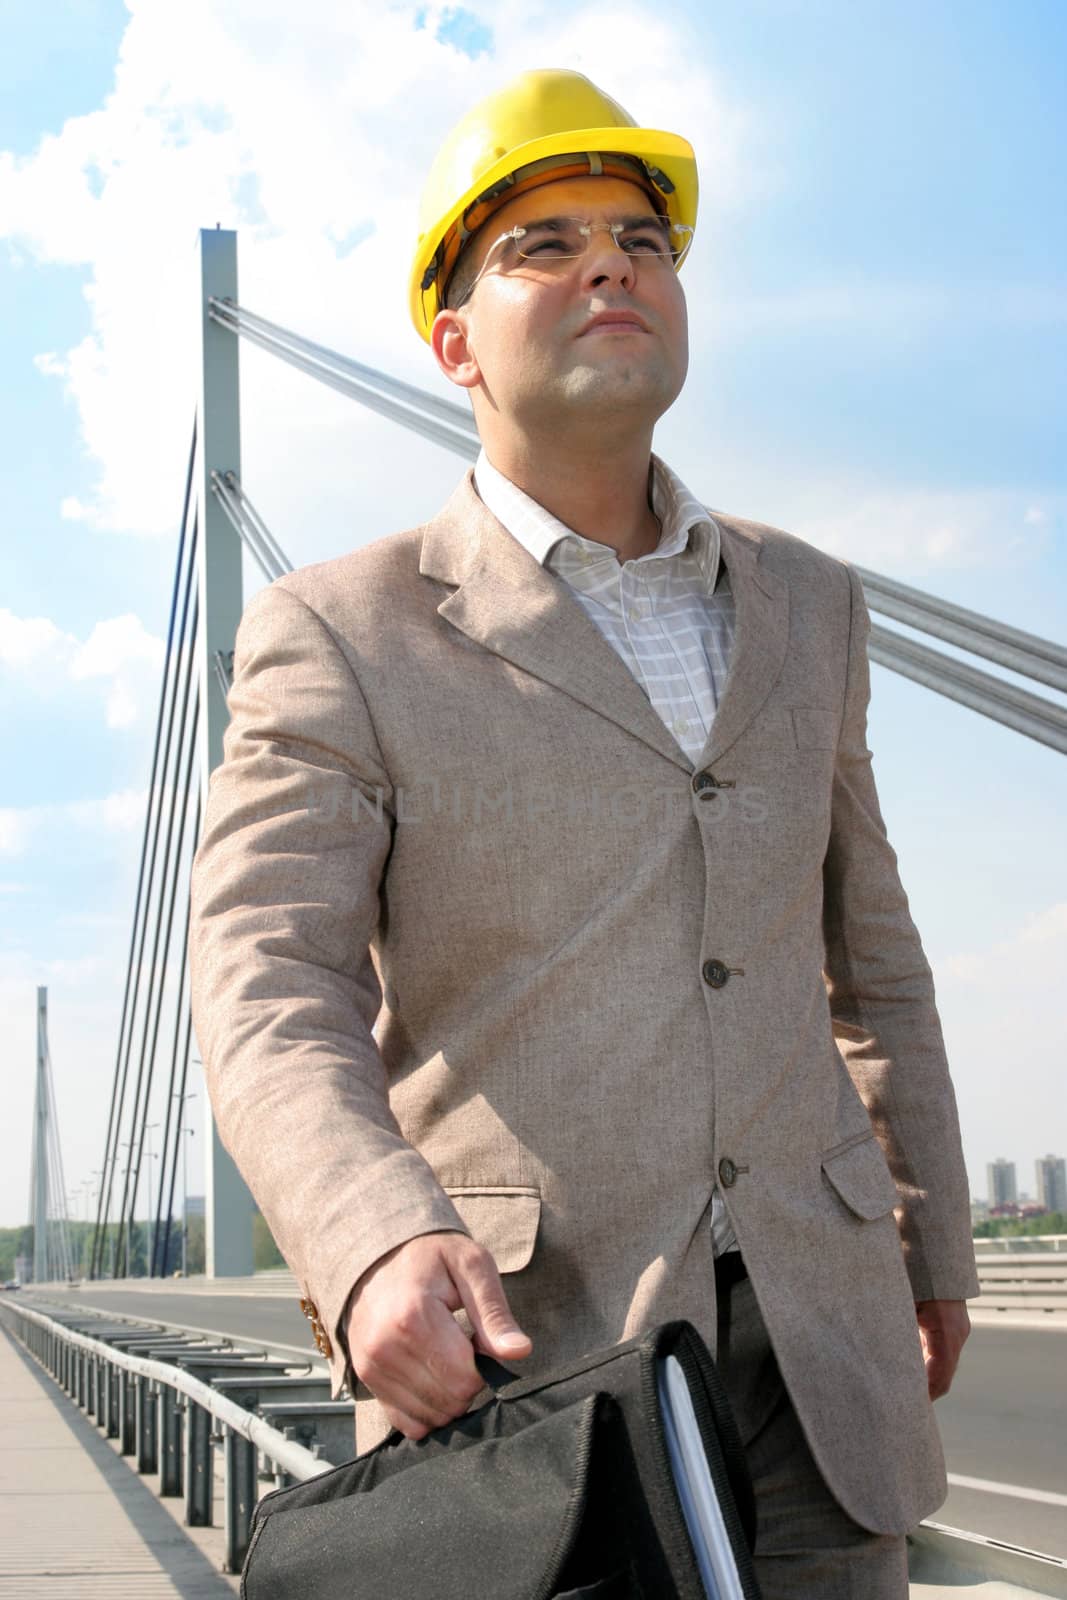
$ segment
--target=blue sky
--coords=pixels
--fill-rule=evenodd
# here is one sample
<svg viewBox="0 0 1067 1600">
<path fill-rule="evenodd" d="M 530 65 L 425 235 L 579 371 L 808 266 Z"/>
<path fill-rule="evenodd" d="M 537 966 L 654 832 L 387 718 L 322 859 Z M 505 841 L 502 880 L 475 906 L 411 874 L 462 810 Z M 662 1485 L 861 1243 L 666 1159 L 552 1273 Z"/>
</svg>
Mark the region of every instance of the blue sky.
<svg viewBox="0 0 1067 1600">
<path fill-rule="evenodd" d="M 0 562 L 0 994 L 10 1161 L 0 1179 L 0 1223 L 20 1220 L 27 1192 L 35 985 L 50 985 L 53 1055 L 71 1186 L 99 1166 L 133 903 L 141 794 L 147 778 L 193 388 L 187 357 L 196 229 L 216 222 L 239 229 L 242 300 L 264 314 L 441 393 L 442 383 L 405 319 L 402 287 L 419 183 L 439 139 L 467 104 L 528 65 L 578 66 L 644 121 L 688 134 L 702 163 L 699 237 L 684 271 L 694 341 L 690 385 L 659 431 L 658 448 L 713 506 L 782 526 L 846 557 L 1049 637 L 1063 637 L 1067 595 L 1065 102 L 1066 11 L 1057 0 L 818 3 L 754 0 L 699 5 L 377 5 L 311 0 L 297 20 L 230 0 L 128 7 L 105 0 L 56 0 L 47 8 L 7 8 L 0 82 L 0 460 L 5 506 Z M 1067 770 L 1061 757 L 875 667 L 869 734 L 888 828 L 936 976 L 975 1193 L 984 1190 L 984 1161 L 1007 1154 L 1031 1190 L 1035 1156 L 1067 1147 L 1062 1081 L 1065 1029 L 1056 991 L 1067 950 L 1062 837 Z M 448 495 L 459 463 L 252 352 L 242 353 L 246 486 L 295 562 L 320 559 L 425 517 Z"/>
</svg>

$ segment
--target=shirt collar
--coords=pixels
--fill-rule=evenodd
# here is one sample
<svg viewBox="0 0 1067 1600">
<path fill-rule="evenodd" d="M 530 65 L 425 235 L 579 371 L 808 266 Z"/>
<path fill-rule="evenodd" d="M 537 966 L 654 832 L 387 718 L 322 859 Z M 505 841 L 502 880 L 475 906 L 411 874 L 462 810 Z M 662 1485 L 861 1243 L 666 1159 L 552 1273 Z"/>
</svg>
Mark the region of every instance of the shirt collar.
<svg viewBox="0 0 1067 1600">
<path fill-rule="evenodd" d="M 585 537 L 572 530 L 495 468 L 482 448 L 474 468 L 474 485 L 485 506 L 542 566 L 554 567 L 558 562 L 560 541 L 569 540 L 583 549 L 592 560 L 616 560 L 615 553 L 608 546 Z M 658 548 L 636 559 L 641 563 L 677 555 L 691 548 L 697 557 L 709 594 L 714 590 L 720 569 L 721 539 L 719 527 L 706 508 L 660 457 L 651 455 L 651 506 L 662 524 Z"/>
</svg>

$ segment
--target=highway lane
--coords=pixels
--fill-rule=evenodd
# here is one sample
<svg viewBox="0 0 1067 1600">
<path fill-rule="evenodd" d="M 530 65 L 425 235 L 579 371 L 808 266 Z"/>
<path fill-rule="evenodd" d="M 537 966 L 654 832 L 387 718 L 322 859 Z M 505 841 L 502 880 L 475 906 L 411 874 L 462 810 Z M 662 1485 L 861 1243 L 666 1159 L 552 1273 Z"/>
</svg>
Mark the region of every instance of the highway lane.
<svg viewBox="0 0 1067 1600">
<path fill-rule="evenodd" d="M 1067 1333 L 1060 1330 L 1005 1328 L 978 1324 L 973 1329 L 951 1392 L 935 1405 L 950 1475 L 1067 1497 Z M 100 1310 L 221 1331 L 235 1337 L 306 1352 L 308 1359 L 321 1366 L 296 1299 L 277 1283 L 270 1294 L 217 1295 L 191 1283 L 181 1288 L 139 1288 L 97 1283 L 50 1297 L 70 1303 L 95 1305 Z M 1067 1558 L 1067 1505 L 1044 1503 L 1013 1494 L 950 1485 L 949 1498 L 931 1519 Z"/>
<path fill-rule="evenodd" d="M 951 1391 L 935 1405 L 950 1474 L 1067 1496 L 1067 1334 L 1057 1329 L 1003 1329 L 981 1325 L 972 1328 Z M 949 1498 L 933 1519 L 1067 1558 L 1067 1505 L 1052 1506 L 1018 1497 L 950 1485 Z"/>
<path fill-rule="evenodd" d="M 325 1363 L 319 1358 L 306 1320 L 295 1297 L 205 1294 L 200 1292 L 115 1288 L 110 1285 L 86 1284 L 72 1291 L 48 1289 L 47 1298 L 51 1303 L 94 1308 L 107 1314 L 128 1315 L 162 1322 L 222 1332 L 231 1337 L 306 1353 L 306 1359 L 325 1369 Z"/>
</svg>

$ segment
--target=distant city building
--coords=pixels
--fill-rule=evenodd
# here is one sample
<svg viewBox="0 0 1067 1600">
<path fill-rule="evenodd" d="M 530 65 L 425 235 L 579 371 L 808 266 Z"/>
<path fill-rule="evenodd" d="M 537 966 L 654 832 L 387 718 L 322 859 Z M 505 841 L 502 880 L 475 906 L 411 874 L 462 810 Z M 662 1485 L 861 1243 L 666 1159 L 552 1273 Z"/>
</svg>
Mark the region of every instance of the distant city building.
<svg viewBox="0 0 1067 1600">
<path fill-rule="evenodd" d="M 995 1161 L 987 1164 L 987 1181 L 988 1199 L 991 1212 L 1004 1206 L 1017 1204 L 1016 1164 L 999 1157 Z"/>
<path fill-rule="evenodd" d="M 1043 1158 L 1039 1158 L 1035 1164 L 1038 1203 L 1050 1212 L 1067 1212 L 1067 1161 L 1063 1158 L 1050 1154 Z"/>
<path fill-rule="evenodd" d="M 186 1199 L 186 1216 L 205 1216 L 205 1196 L 201 1195 L 189 1194 Z"/>
<path fill-rule="evenodd" d="M 15 1273 L 15 1280 L 22 1285 L 27 1284 L 32 1281 L 32 1258 L 28 1255 L 17 1255 L 14 1263 Z"/>
</svg>

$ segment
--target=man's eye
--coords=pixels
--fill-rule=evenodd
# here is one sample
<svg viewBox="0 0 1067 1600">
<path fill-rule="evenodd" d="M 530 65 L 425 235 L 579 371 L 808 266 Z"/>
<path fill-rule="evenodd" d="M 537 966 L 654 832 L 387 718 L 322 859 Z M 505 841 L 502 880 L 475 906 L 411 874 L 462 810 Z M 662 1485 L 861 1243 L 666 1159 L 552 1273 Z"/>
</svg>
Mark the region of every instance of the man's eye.
<svg viewBox="0 0 1067 1600">
<path fill-rule="evenodd" d="M 565 255 L 573 253 L 573 247 L 565 240 L 559 237 L 553 237 L 545 239 L 524 241 L 523 248 L 523 254 L 529 257 L 559 255 Z"/>
<path fill-rule="evenodd" d="M 623 235 L 620 240 L 623 249 L 628 253 L 664 253 L 667 247 L 665 238 L 662 233 L 647 231 L 643 232 Z"/>
</svg>

